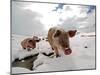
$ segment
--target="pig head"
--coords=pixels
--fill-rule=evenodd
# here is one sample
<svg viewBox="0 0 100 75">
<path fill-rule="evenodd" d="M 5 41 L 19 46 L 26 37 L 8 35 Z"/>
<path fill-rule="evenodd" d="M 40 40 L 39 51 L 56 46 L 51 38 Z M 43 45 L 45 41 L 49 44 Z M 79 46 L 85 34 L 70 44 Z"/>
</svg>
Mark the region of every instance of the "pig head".
<svg viewBox="0 0 100 75">
<path fill-rule="evenodd" d="M 39 37 L 35 36 L 33 36 L 33 39 L 37 42 L 39 42 L 41 39 Z"/>
<path fill-rule="evenodd" d="M 55 56 L 58 57 L 59 55 L 59 51 L 57 50 L 63 50 L 64 54 L 67 55 L 71 54 L 72 50 L 71 51 L 69 39 L 71 36 L 71 38 L 74 37 L 77 31 L 75 30 L 71 30 L 67 32 L 61 28 L 52 27 L 54 28 L 50 28 L 48 32 L 48 41 L 54 51 Z"/>
<path fill-rule="evenodd" d="M 21 45 L 24 50 L 25 49 L 30 50 L 32 48 L 33 50 L 36 46 L 36 41 L 32 38 L 27 38 L 25 39 L 21 42 Z"/>
</svg>

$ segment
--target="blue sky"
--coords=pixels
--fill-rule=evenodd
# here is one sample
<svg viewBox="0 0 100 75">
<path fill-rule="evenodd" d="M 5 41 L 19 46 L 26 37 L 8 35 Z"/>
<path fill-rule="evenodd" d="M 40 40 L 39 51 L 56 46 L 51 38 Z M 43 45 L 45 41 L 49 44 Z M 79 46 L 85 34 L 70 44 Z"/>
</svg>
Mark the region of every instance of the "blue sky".
<svg viewBox="0 0 100 75">
<path fill-rule="evenodd" d="M 93 12 L 93 9 L 94 11 L 96 7 L 92 5 L 91 5 L 89 6 L 88 7 L 87 15 L 88 14 Z"/>
<path fill-rule="evenodd" d="M 94 11 L 96 7 L 93 5 L 89 5 L 88 8 L 87 14 L 92 13 L 93 9 Z M 59 9 L 63 9 L 63 6 L 66 4 L 60 3 L 62 4 L 58 4 L 57 8 L 56 6 L 54 10 L 53 8 L 53 11 L 57 11 Z"/>
<path fill-rule="evenodd" d="M 61 4 L 63 3 L 59 4 L 57 5 L 59 6 L 55 7 L 56 8 L 52 11 L 57 11 L 59 9 L 63 9 L 63 6 L 66 4 Z"/>
</svg>

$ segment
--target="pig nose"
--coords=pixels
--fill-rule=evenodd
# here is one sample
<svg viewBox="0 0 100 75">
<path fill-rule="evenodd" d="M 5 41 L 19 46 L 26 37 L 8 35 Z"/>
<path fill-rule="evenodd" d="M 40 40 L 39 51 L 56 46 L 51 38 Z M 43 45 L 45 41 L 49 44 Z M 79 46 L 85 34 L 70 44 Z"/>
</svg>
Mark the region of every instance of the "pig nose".
<svg viewBox="0 0 100 75">
<path fill-rule="evenodd" d="M 64 54 L 67 55 L 71 54 L 72 52 L 73 51 L 69 48 L 65 48 Z"/>
</svg>

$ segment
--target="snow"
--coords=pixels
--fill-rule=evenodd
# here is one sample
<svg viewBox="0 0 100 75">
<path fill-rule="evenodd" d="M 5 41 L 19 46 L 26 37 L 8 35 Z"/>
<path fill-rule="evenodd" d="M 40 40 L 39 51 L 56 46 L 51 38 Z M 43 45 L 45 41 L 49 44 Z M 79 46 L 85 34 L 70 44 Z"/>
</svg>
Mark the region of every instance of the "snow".
<svg viewBox="0 0 100 75">
<path fill-rule="evenodd" d="M 15 50 L 13 54 L 12 52 L 12 63 L 15 59 L 19 59 L 20 60 L 26 57 L 31 56 L 39 53 L 38 52 L 36 49 L 34 50 L 29 51 L 25 50 Z"/>
<path fill-rule="evenodd" d="M 31 71 L 25 68 L 17 67 L 13 67 L 12 70 L 13 75 L 14 74 L 23 73 L 27 73 L 31 72 Z"/>
<path fill-rule="evenodd" d="M 20 44 L 22 40 L 28 37 L 33 37 L 31 36 L 22 36 L 13 34 L 12 37 L 13 35 L 12 40 L 12 63 L 15 59 L 19 59 L 20 60 L 28 56 L 31 56 L 37 54 L 37 53 L 41 53 L 46 52 L 44 53 L 49 54 L 51 51 L 52 53 L 51 48 L 51 46 L 50 48 L 49 43 L 44 40 L 43 40 L 38 43 L 37 44 L 37 48 L 30 50 L 32 51 L 23 50 Z M 49 45 L 46 47 L 44 46 Z M 48 50 L 47 51 L 47 49 L 48 49 Z"/>
<path fill-rule="evenodd" d="M 21 60 L 22 59 L 28 56 L 33 55 L 39 53 L 39 54 L 37 58 L 33 63 L 34 64 L 33 69 L 33 71 L 27 71 L 21 70 L 19 71 L 19 69 L 20 68 L 16 68 L 14 69 L 13 67 L 12 73 L 21 73 L 25 72 L 23 73 L 29 72 L 27 73 L 32 72 L 40 72 L 55 71 L 70 70 L 88 69 L 95 69 L 95 63 L 96 65 L 95 60 L 95 36 L 90 37 L 86 36 L 88 37 L 83 36 L 85 37 L 80 36 L 84 34 L 84 35 L 87 33 L 81 33 L 72 38 L 70 38 L 70 45 L 72 50 L 72 54 L 68 55 L 65 55 L 61 53 L 60 52 L 61 56 L 62 57 L 54 58 L 48 57 L 42 54 L 42 52 L 44 52 L 48 54 L 48 53 L 52 52 L 51 48 L 48 42 L 44 40 L 42 40 L 38 43 L 37 44 L 37 48 L 33 50 L 29 51 L 25 50 L 22 49 L 20 45 L 20 41 L 24 38 L 26 38 L 26 36 L 14 35 L 13 34 L 12 40 L 13 38 L 12 43 L 12 61 L 13 61 L 17 58 Z M 88 35 L 90 34 L 91 35 L 93 34 L 94 36 L 94 33 L 89 33 Z M 17 71 L 16 69 L 17 69 L 18 69 Z"/>
</svg>

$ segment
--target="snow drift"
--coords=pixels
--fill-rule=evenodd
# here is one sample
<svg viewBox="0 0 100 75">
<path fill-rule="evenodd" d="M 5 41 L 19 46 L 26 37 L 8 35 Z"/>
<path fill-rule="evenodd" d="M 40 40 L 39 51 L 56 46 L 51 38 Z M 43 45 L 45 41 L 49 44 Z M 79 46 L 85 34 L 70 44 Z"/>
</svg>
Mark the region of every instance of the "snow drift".
<svg viewBox="0 0 100 75">
<path fill-rule="evenodd" d="M 81 33 L 75 36 L 75 37 L 70 39 L 70 43 L 72 51 L 72 54 L 68 55 L 66 55 L 62 54 L 61 57 L 56 58 L 52 58 L 44 55 L 42 53 L 44 52 L 48 54 L 48 53 L 52 52 L 51 48 L 48 42 L 44 40 L 41 40 L 38 44 L 37 42 L 37 47 L 33 50 L 29 51 L 23 50 L 20 45 L 20 41 L 25 38 L 29 36 L 24 36 L 16 35 L 14 34 L 12 38 L 12 63 L 17 57 L 20 60 L 26 57 L 39 53 L 38 57 L 37 58 L 33 64 L 34 64 L 33 69 L 32 71 L 27 71 L 20 69 L 20 72 L 19 69 L 20 68 L 13 67 L 12 73 L 24 73 L 29 72 L 27 73 L 32 72 L 40 72 L 55 71 L 70 70 L 88 69 L 95 69 L 95 36 L 88 37 L 82 36 L 80 36 L 84 34 L 84 35 L 87 33 Z M 91 32 L 90 34 L 92 34 Z M 17 68 L 18 70 L 16 70 Z M 93 34 L 94 36 L 94 33 Z"/>
</svg>

